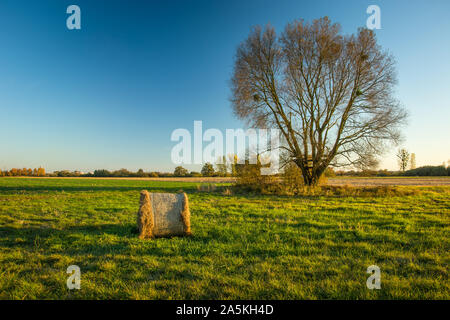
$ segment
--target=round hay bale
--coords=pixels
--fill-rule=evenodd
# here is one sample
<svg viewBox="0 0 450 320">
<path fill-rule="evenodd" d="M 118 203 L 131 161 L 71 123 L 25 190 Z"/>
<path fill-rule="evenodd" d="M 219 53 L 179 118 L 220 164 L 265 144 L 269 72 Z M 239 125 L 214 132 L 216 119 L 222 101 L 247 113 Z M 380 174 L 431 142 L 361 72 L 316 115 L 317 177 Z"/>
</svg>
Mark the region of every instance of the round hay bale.
<svg viewBox="0 0 450 320">
<path fill-rule="evenodd" d="M 186 193 L 180 193 L 176 194 L 170 193 L 153 193 L 143 190 L 140 196 L 140 207 L 137 216 L 137 221 L 139 232 L 139 238 L 144 239 L 159 237 L 182 236 L 191 235 L 190 224 L 190 215 L 188 199 Z"/>
</svg>

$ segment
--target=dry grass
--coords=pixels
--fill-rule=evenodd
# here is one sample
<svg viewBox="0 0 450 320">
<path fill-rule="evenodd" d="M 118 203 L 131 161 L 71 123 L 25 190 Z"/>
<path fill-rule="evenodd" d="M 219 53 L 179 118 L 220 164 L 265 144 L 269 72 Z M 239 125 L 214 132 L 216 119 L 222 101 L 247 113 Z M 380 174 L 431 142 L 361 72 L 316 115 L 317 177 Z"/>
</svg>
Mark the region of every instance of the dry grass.
<svg viewBox="0 0 450 320">
<path fill-rule="evenodd" d="M 401 196 L 408 196 L 417 195 L 427 189 L 419 189 L 413 186 L 388 186 L 390 185 L 378 186 L 362 187 L 350 185 L 332 186 L 334 185 L 322 185 L 310 187 L 308 186 L 301 186 L 294 189 L 290 186 L 279 183 L 274 183 L 255 187 L 238 185 L 233 188 L 235 194 L 253 194 L 285 196 L 291 196 L 340 197 L 378 197 Z"/>
</svg>

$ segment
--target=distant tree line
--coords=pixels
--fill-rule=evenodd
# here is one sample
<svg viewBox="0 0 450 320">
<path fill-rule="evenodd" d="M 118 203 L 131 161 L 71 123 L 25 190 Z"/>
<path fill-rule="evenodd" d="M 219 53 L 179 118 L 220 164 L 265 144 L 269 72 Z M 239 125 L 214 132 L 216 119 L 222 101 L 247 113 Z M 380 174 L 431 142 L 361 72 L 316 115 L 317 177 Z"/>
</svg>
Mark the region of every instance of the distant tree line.
<svg viewBox="0 0 450 320">
<path fill-rule="evenodd" d="M 49 176 L 64 177 L 156 177 L 173 176 L 169 173 L 153 172 L 144 172 L 143 168 L 135 172 L 130 171 L 126 169 L 122 168 L 122 169 L 112 171 L 105 169 L 98 169 L 93 172 L 85 173 L 77 171 L 61 170 L 63 171 L 55 171 Z"/>
<path fill-rule="evenodd" d="M 13 168 L 10 170 L 0 170 L 0 176 L 32 176 L 41 177 L 45 176 L 56 177 L 237 177 L 242 170 L 252 165 L 244 164 L 237 164 L 236 158 L 231 164 L 226 162 L 216 164 L 216 169 L 212 163 L 205 163 L 200 172 L 190 171 L 181 166 L 177 166 L 173 173 L 161 172 L 154 171 L 146 172 L 142 169 L 134 172 L 124 169 L 111 171 L 104 169 L 99 169 L 89 173 L 85 173 L 78 171 L 61 170 L 46 174 L 45 168 L 25 168 L 21 169 Z M 336 171 L 329 166 L 325 171 L 325 177 L 347 176 L 350 177 L 378 177 L 401 176 L 450 176 L 450 166 L 443 165 L 439 166 L 425 166 L 403 171 L 391 171 L 386 169 L 380 170 L 373 170 L 367 169 L 346 171 L 342 170 Z"/>
<path fill-rule="evenodd" d="M 104 169 L 95 170 L 93 173 L 83 173 L 76 171 L 72 172 L 68 171 L 56 171 L 48 176 L 67 177 L 236 177 L 243 164 L 232 163 L 231 165 L 223 164 L 214 165 L 210 163 L 205 163 L 200 172 L 194 171 L 190 171 L 181 166 L 177 166 L 173 173 L 152 171 L 153 172 L 146 172 L 141 169 L 135 172 L 130 171 L 126 169 L 111 171 Z M 343 170 L 336 171 L 329 166 L 324 173 L 326 177 L 344 176 L 365 177 L 378 177 L 401 176 L 446 176 L 450 175 L 450 166 L 446 168 L 443 164 L 442 166 L 426 166 L 404 171 L 393 171 L 385 169 L 381 170 L 372 170 L 368 169 L 343 171 Z"/>
<path fill-rule="evenodd" d="M 27 168 L 21 168 L 23 169 L 16 168 L 12 168 L 10 171 L 6 170 L 4 171 L 0 170 L 0 176 L 45 176 L 46 174 L 45 169 L 41 167 L 39 168 L 33 168 L 35 169 Z"/>
<path fill-rule="evenodd" d="M 84 173 L 77 171 L 70 171 L 66 170 L 60 171 L 56 171 L 48 176 L 65 177 L 202 177 L 209 176 L 213 177 L 222 176 L 220 172 L 215 170 L 212 164 L 206 162 L 201 171 L 202 172 L 190 171 L 181 166 L 176 167 L 173 173 L 165 172 L 159 172 L 157 171 L 145 172 L 142 168 L 135 172 L 122 168 L 123 169 L 111 171 L 106 169 L 98 169 L 93 172 L 89 173 Z"/>
<path fill-rule="evenodd" d="M 450 176 L 450 167 L 440 166 L 425 166 L 417 168 L 404 171 L 390 171 L 386 169 L 382 170 L 366 170 L 356 171 L 352 170 L 348 171 L 336 171 L 336 176 L 344 176 L 367 177 L 378 177 L 401 176 Z"/>
<path fill-rule="evenodd" d="M 439 166 L 425 166 L 405 171 L 404 174 L 406 176 L 450 176 L 450 166 L 446 167 L 443 165 Z"/>
</svg>

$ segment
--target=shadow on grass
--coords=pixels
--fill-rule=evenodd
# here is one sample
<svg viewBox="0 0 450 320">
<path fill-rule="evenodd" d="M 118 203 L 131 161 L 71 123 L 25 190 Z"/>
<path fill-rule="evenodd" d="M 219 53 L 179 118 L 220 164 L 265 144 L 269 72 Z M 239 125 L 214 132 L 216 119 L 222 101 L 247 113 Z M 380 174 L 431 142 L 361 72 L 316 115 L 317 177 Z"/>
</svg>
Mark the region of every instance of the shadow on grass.
<svg viewBox="0 0 450 320">
<path fill-rule="evenodd" d="M 42 282 L 53 281 L 54 287 L 59 287 L 59 280 L 49 279 L 46 275 L 60 272 L 65 274 L 66 266 L 73 264 L 79 265 L 83 273 L 91 273 L 91 281 L 109 286 L 112 279 L 138 284 L 154 280 L 164 281 L 181 280 L 198 281 L 202 279 L 187 267 L 180 270 L 175 267 L 173 261 L 180 257 L 197 261 L 201 259 L 203 252 L 190 252 L 187 256 L 183 254 L 191 244 L 192 238 L 184 238 L 178 241 L 177 250 L 171 245 L 161 245 L 155 240 L 139 240 L 133 230 L 135 226 L 130 224 L 123 225 L 105 224 L 98 225 L 70 226 L 63 229 L 36 227 L 0 227 L 0 248 L 6 255 L 1 259 L 2 264 L 16 266 L 17 272 L 21 277 L 25 277 L 31 273 L 46 274 Z M 104 237 L 105 234 L 116 236 L 112 238 Z M 40 266 L 36 272 L 36 263 Z"/>
<path fill-rule="evenodd" d="M 104 191 L 108 192 L 113 191 L 140 191 L 144 189 L 150 192 L 161 192 L 176 193 L 181 191 L 188 192 L 193 192 L 197 190 L 195 186 L 161 186 L 138 186 L 140 187 L 134 186 L 47 186 L 41 185 L 43 186 L 0 186 L 0 193 L 8 194 L 6 193 L 31 192 L 90 192 L 88 191 L 95 192 Z"/>
<path fill-rule="evenodd" d="M 148 254 L 158 256 L 167 255 L 163 248 L 158 248 L 156 242 L 160 239 L 150 240 L 138 240 L 136 226 L 131 224 L 100 224 L 96 225 L 69 226 L 62 229 L 57 229 L 45 226 L 21 227 L 17 228 L 13 227 L 0 227 L 0 247 L 7 248 L 19 248 L 31 250 L 38 250 L 42 249 L 49 253 L 80 254 L 105 255 L 106 254 L 130 254 L 131 250 L 135 254 L 141 255 Z M 130 245 L 135 241 L 142 242 L 143 248 L 132 249 Z M 62 244 L 62 248 L 54 249 L 53 245 Z M 110 238 L 100 238 L 105 235 L 118 236 Z M 195 236 L 182 238 L 185 239 L 195 239 Z"/>
</svg>

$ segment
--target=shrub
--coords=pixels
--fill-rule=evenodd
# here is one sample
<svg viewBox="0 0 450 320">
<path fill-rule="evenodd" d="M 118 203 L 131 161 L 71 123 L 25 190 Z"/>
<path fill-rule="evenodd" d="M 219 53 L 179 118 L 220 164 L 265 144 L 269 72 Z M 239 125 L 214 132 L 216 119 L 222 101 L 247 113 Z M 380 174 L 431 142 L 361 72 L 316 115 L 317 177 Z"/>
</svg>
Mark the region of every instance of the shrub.
<svg viewBox="0 0 450 320">
<path fill-rule="evenodd" d="M 248 192 L 263 193 L 272 193 L 273 186 L 277 188 L 276 183 L 276 177 L 269 175 L 261 175 L 261 170 L 262 166 L 259 160 L 256 164 L 249 164 L 247 160 L 245 164 L 236 164 L 236 181 L 235 186 L 239 189 L 244 190 Z"/>
<path fill-rule="evenodd" d="M 285 168 L 283 173 L 282 176 L 282 183 L 286 192 L 295 194 L 295 193 L 299 192 L 300 189 L 304 187 L 304 179 L 301 171 L 299 167 L 293 163 L 289 163 Z"/>
<path fill-rule="evenodd" d="M 327 167 L 324 173 L 325 177 L 335 177 L 336 175 L 336 173 L 333 168 L 329 167 Z"/>
<path fill-rule="evenodd" d="M 191 177 L 202 177 L 202 174 L 198 172 L 194 171 L 191 171 L 190 174 Z"/>
</svg>

